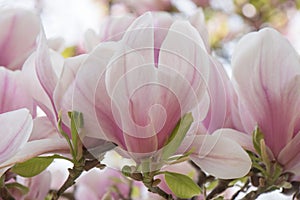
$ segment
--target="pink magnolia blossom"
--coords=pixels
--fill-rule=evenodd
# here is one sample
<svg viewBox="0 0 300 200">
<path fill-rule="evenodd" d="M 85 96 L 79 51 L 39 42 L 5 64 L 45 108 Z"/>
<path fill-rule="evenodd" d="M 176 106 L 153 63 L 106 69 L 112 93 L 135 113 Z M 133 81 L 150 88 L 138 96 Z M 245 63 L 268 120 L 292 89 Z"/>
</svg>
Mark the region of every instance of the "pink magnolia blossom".
<svg viewBox="0 0 300 200">
<path fill-rule="evenodd" d="M 24 62 L 30 54 L 34 49 L 36 45 L 36 38 L 40 31 L 40 21 L 38 17 L 33 13 L 29 11 L 22 9 L 17 8 L 5 9 L 2 8 L 0 11 L 0 27 L 1 31 L 0 38 L 0 66 L 4 66 L 12 70 L 21 69 Z"/>
<path fill-rule="evenodd" d="M 203 44 L 201 37 L 195 28 L 187 21 L 182 20 L 171 22 L 156 20 L 151 13 L 147 13 L 134 21 L 132 25 L 128 28 L 121 41 L 117 42 L 102 43 L 93 51 L 83 63 L 77 74 L 73 102 L 74 109 L 83 113 L 84 119 L 86 136 L 108 140 L 118 144 L 119 148 L 130 154 L 134 158 L 149 156 L 154 154 L 164 146 L 176 124 L 182 116 L 195 107 L 205 92 L 205 80 L 207 76 L 210 63 L 206 53 L 199 44 Z"/>
<path fill-rule="evenodd" d="M 93 50 L 82 64 L 77 74 L 74 88 L 73 109 L 83 113 L 85 127 L 81 130 L 85 137 L 103 139 L 111 141 L 118 145 L 118 149 L 124 155 L 131 157 L 138 163 L 147 158 L 153 158 L 159 167 L 160 156 L 170 135 L 176 124 L 182 116 L 196 108 L 200 101 L 204 101 L 203 108 L 196 109 L 196 120 L 204 119 L 209 108 L 209 100 L 204 100 L 206 93 L 206 84 L 209 74 L 209 69 L 215 65 L 207 52 L 206 47 L 197 29 L 186 20 L 157 20 L 154 14 L 146 13 L 133 22 L 119 42 L 102 43 Z M 189 131 L 187 137 L 180 149 L 180 153 L 184 153 L 190 147 L 197 150 L 193 157 L 194 161 L 209 172 L 223 178 L 239 177 L 245 175 L 251 167 L 251 162 L 248 156 L 236 142 L 222 137 L 217 133 L 213 135 L 205 135 L 195 136 L 196 131 Z"/>
<path fill-rule="evenodd" d="M 238 125 L 242 127 L 244 133 L 251 134 L 257 125 L 263 133 L 266 144 L 272 152 L 271 158 L 273 157 L 283 166 L 285 170 L 300 175 L 299 149 L 300 133 L 299 135 L 300 121 L 299 109 L 300 97 L 299 91 L 300 85 L 300 60 L 299 56 L 288 41 L 281 36 L 278 32 L 270 28 L 266 28 L 258 32 L 248 34 L 241 39 L 237 46 L 232 60 L 233 70 L 233 82 L 237 92 L 238 112 L 240 117 Z M 252 140 L 249 140 L 249 146 Z"/>
</svg>

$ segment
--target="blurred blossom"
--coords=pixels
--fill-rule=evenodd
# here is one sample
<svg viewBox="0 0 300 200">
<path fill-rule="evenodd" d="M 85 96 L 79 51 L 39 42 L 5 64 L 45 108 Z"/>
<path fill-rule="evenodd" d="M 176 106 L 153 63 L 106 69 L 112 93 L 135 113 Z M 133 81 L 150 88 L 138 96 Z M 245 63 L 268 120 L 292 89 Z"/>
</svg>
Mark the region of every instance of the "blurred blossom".
<svg viewBox="0 0 300 200">
<path fill-rule="evenodd" d="M 22 193 L 18 188 L 13 188 L 9 190 L 9 191 L 13 197 L 19 200 L 25 200 L 29 199 L 40 200 L 44 200 L 48 194 L 48 193 L 50 189 L 51 177 L 50 172 L 46 170 L 47 171 L 44 171 L 38 175 L 31 178 L 24 178 L 17 176 L 16 178 L 16 182 L 25 186 L 26 187 L 28 187 L 29 191 L 27 194 Z"/>
<path fill-rule="evenodd" d="M 36 38 L 40 31 L 40 21 L 38 17 L 33 13 L 27 10 L 21 9 L 16 8 L 6 9 L 1 8 L 0 13 L 0 27 L 1 31 L 0 38 L 0 65 L 8 68 L 12 70 L 21 69 L 23 64 L 26 59 L 35 48 L 36 44 Z"/>
<path fill-rule="evenodd" d="M 287 27 L 283 31 L 288 40 L 290 41 L 293 46 L 297 51 L 299 54 L 300 52 L 300 25 L 299 27 L 300 19 L 300 13 L 298 10 L 291 18 L 289 22 L 288 23 Z"/>
<path fill-rule="evenodd" d="M 138 0 L 140 1 L 134 0 L 122 0 L 124 1 L 119 1 L 121 2 L 127 6 L 129 10 L 136 14 L 140 15 L 148 11 L 167 11 L 171 9 L 171 4 L 170 0 Z"/>
<path fill-rule="evenodd" d="M 105 198 L 114 200 L 121 199 L 144 199 L 143 194 L 147 189 L 143 187 L 143 183 L 139 182 L 135 182 L 123 176 L 120 172 L 110 168 L 107 168 L 101 171 L 98 169 L 93 169 L 88 172 L 84 174 L 78 179 L 75 194 L 75 199 L 83 199 L 96 200 Z"/>
<path fill-rule="evenodd" d="M 90 29 L 85 34 L 85 49 L 89 52 L 96 46 L 101 42 L 108 41 L 117 41 L 121 39 L 125 32 L 125 31 L 134 20 L 136 17 L 130 14 L 125 14 L 127 15 L 119 16 L 110 16 L 103 20 L 103 22 L 100 27 L 99 34 Z"/>
</svg>

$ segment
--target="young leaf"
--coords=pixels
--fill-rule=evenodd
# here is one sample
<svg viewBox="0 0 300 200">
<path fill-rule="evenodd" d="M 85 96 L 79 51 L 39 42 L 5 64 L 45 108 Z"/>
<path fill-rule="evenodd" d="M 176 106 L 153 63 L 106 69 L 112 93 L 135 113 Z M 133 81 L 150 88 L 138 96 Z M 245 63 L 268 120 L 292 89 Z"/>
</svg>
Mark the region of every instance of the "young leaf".
<svg viewBox="0 0 300 200">
<path fill-rule="evenodd" d="M 168 186 L 175 195 L 180 198 L 192 198 L 192 197 L 200 194 L 201 190 L 199 186 L 189 177 L 185 175 L 171 172 L 164 172 L 165 176 L 165 179 Z"/>
<path fill-rule="evenodd" d="M 55 157 L 51 156 L 47 157 L 37 157 L 33 158 L 21 163 L 18 163 L 12 167 L 11 171 L 21 176 L 26 177 L 32 177 L 37 175 L 46 169 L 53 161 Z"/>
<path fill-rule="evenodd" d="M 79 158 L 80 160 L 81 155 L 78 155 L 80 148 L 83 148 L 79 146 L 80 142 L 78 139 L 79 135 L 78 134 L 78 129 L 79 129 L 83 127 L 83 118 L 82 113 L 74 111 L 72 112 L 68 112 L 69 117 L 71 122 L 71 130 L 72 142 L 74 150 L 75 157 L 77 158 L 79 156 L 78 160 Z"/>
<path fill-rule="evenodd" d="M 191 113 L 187 113 L 189 114 L 184 115 L 180 121 L 179 121 L 174 129 L 171 134 L 170 137 L 163 148 L 163 152 L 162 156 L 163 160 L 166 160 L 176 152 L 183 140 L 193 121 L 193 117 Z"/>
<path fill-rule="evenodd" d="M 260 155 L 261 157 L 261 143 L 260 141 L 264 139 L 263 133 L 262 133 L 258 127 L 256 127 L 253 133 L 253 145 L 259 156 Z"/>
</svg>

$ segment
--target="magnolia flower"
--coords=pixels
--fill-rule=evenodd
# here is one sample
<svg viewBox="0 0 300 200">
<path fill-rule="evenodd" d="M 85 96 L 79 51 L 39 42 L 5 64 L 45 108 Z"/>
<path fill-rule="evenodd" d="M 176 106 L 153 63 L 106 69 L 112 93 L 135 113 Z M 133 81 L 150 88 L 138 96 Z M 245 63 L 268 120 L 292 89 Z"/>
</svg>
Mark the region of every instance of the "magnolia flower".
<svg viewBox="0 0 300 200">
<path fill-rule="evenodd" d="M 138 164 L 149 158 L 160 167 L 161 155 L 171 134 L 177 123 L 185 114 L 195 109 L 197 120 L 203 119 L 209 109 L 209 100 L 205 99 L 207 95 L 206 85 L 209 74 L 209 69 L 215 65 L 207 52 L 206 47 L 197 29 L 192 26 L 187 20 L 159 20 L 155 18 L 156 14 L 146 13 L 132 23 L 119 42 L 102 43 L 93 50 L 82 64 L 77 74 L 74 88 L 73 109 L 79 112 L 83 113 L 84 125 L 81 129 L 82 138 L 98 138 L 111 141 L 118 145 L 118 149 L 122 155 L 133 158 Z M 222 178 L 240 177 L 246 174 L 251 166 L 251 162 L 245 151 L 235 142 L 222 137 L 218 134 L 195 136 L 196 131 L 189 131 L 179 152 L 183 153 L 189 149 L 197 150 L 193 157 L 194 161 L 209 172 Z M 202 101 L 206 102 L 201 109 L 196 106 Z M 191 129 L 197 130 L 197 124 Z M 224 162 L 226 167 L 222 169 Z M 158 17 L 169 17 L 162 15 Z M 214 164 L 218 166 L 212 168 Z"/>
<path fill-rule="evenodd" d="M 298 111 L 300 100 L 300 78 L 300 61 L 299 56 L 287 40 L 282 37 L 278 32 L 270 28 L 266 28 L 258 32 L 249 34 L 243 37 L 237 46 L 232 60 L 233 70 L 233 83 L 237 92 L 239 114 L 243 132 L 250 134 L 254 131 L 256 124 L 264 135 L 265 142 L 267 146 L 272 152 L 270 158 L 274 157 L 284 168 L 284 170 L 294 173 L 296 175 L 300 175 L 300 157 L 298 144 L 300 140 L 299 127 L 300 129 L 300 116 Z M 248 145 L 252 144 L 250 139 Z"/>
<path fill-rule="evenodd" d="M 34 49 L 36 45 L 36 38 L 40 31 L 40 21 L 38 17 L 33 13 L 23 9 L 14 8 L 10 9 L 0 9 L 0 27 L 1 31 L 0 38 L 0 66 L 4 66 L 12 70 L 21 69 L 24 62 L 30 54 Z"/>
<path fill-rule="evenodd" d="M 187 21 L 176 21 L 170 24 L 155 19 L 151 13 L 146 13 L 135 21 L 127 30 L 122 39 L 117 43 L 102 43 L 93 51 L 83 63 L 77 74 L 74 92 L 73 109 L 83 113 L 84 119 L 84 136 L 109 140 L 115 143 L 128 154 L 137 161 L 141 158 L 149 157 L 164 147 L 179 119 L 197 105 L 205 92 L 205 79 L 207 79 L 210 61 L 202 47 L 203 42 L 197 30 Z M 154 21 L 159 23 L 154 27 Z"/>
</svg>

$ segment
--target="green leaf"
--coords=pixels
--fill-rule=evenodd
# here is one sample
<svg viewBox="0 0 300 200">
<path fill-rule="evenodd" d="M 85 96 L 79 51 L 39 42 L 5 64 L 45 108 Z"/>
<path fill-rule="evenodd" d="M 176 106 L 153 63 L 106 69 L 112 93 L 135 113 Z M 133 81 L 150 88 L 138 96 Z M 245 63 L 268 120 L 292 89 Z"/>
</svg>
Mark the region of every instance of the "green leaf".
<svg viewBox="0 0 300 200">
<path fill-rule="evenodd" d="M 255 149 L 259 156 L 260 155 L 261 157 L 261 140 L 265 139 L 264 138 L 263 134 L 258 127 L 256 127 L 253 133 L 253 145 Z"/>
<path fill-rule="evenodd" d="M 46 169 L 53 161 L 55 157 L 56 156 L 50 156 L 48 157 L 37 157 L 33 158 L 21 163 L 17 163 L 16 166 L 15 164 L 11 170 L 11 171 L 21 176 L 26 177 L 32 177 L 37 175 Z"/>
<path fill-rule="evenodd" d="M 78 144 L 80 143 L 78 139 L 79 135 L 78 134 L 78 129 L 82 128 L 83 126 L 83 117 L 82 113 L 75 111 L 71 112 L 68 112 L 69 117 L 71 122 L 71 130 L 72 142 L 74 150 L 75 157 L 77 158 L 78 154 L 78 152 L 79 148 L 83 148 Z"/>
<path fill-rule="evenodd" d="M 164 172 L 165 176 L 165 179 L 168 186 L 175 195 L 180 198 L 192 198 L 192 197 L 200 194 L 201 190 L 199 186 L 189 177 L 185 175 L 171 172 Z"/>
<path fill-rule="evenodd" d="M 193 121 L 193 117 L 191 113 L 186 113 L 182 118 L 177 124 L 163 148 L 162 159 L 165 160 L 166 160 L 176 152 L 183 140 Z"/>
</svg>

